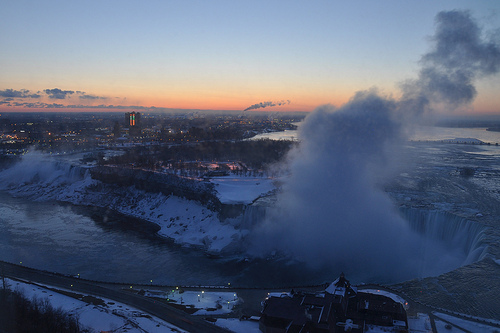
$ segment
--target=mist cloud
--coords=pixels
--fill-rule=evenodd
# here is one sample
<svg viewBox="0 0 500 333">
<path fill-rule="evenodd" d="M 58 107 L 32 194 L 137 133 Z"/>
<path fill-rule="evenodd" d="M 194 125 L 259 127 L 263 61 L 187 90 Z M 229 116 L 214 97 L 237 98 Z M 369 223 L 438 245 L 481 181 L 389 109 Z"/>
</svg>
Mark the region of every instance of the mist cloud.
<svg viewBox="0 0 500 333">
<path fill-rule="evenodd" d="M 363 278 L 402 279 L 442 271 L 446 263 L 437 261 L 440 255 L 424 259 L 421 252 L 443 254 L 439 244 L 423 243 L 421 237 L 410 230 L 382 186 L 385 180 L 395 174 L 394 166 L 405 138 L 404 131 L 409 119 L 414 120 L 433 109 L 435 105 L 445 105 L 451 109 L 471 102 L 477 94 L 473 81 L 481 77 L 497 73 L 500 66 L 499 41 L 483 40 L 481 30 L 467 11 L 440 12 L 436 18 L 436 32 L 432 39 L 432 48 L 420 61 L 422 66 L 417 78 L 404 82 L 401 86 L 403 93 L 401 99 L 396 100 L 382 96 L 375 90 L 359 92 L 346 104 L 338 108 L 328 105 L 320 107 L 308 115 L 299 129 L 299 145 L 290 152 L 285 167 L 290 171 L 290 177 L 285 182 L 276 204 L 250 237 L 250 251 L 258 255 L 267 255 L 273 251 L 301 260 L 314 266 L 327 266 Z"/>
<path fill-rule="evenodd" d="M 401 127 L 394 115 L 397 105 L 395 101 L 378 96 L 376 91 L 359 92 L 345 105 L 338 109 L 330 105 L 319 107 L 306 118 L 299 131 L 300 145 L 290 153 L 287 166 L 290 170 L 290 177 L 284 184 L 276 205 L 269 213 L 267 218 L 254 234 L 254 251 L 264 253 L 276 250 L 315 266 L 328 265 L 360 276 L 365 271 L 375 275 L 382 275 L 396 262 L 404 268 L 404 256 L 417 251 L 416 247 L 407 246 L 411 241 L 411 233 L 380 185 L 397 154 L 393 154 L 402 136 Z M 405 267 L 408 273 L 411 267 Z"/>
</svg>

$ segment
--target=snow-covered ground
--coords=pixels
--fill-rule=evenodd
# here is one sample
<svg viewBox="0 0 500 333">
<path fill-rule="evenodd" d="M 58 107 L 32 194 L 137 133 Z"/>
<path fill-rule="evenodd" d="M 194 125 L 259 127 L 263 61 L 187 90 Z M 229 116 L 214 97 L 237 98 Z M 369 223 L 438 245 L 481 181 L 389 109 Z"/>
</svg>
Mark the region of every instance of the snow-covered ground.
<svg viewBox="0 0 500 333">
<path fill-rule="evenodd" d="M 103 331 L 112 332 L 142 333 L 187 332 L 173 325 L 127 305 L 112 300 L 99 297 L 106 305 L 93 305 L 78 299 L 55 292 L 54 288 L 17 280 L 5 279 L 10 289 L 20 291 L 29 299 L 47 299 L 54 308 L 60 308 L 72 315 L 78 316 L 80 324 L 92 332 L 99 332 Z M 178 290 L 169 293 L 157 290 L 147 290 L 145 296 L 167 298 L 180 304 L 182 297 L 182 304 L 199 309 L 194 315 L 206 315 L 229 314 L 234 306 L 240 301 L 235 293 L 231 292 L 199 291 L 186 291 L 180 294 Z M 240 320 L 236 318 L 218 318 L 214 324 L 228 329 L 236 333 L 260 333 L 257 321 Z M 222 307 L 217 309 L 219 303 Z M 75 291 L 64 290 L 72 293 Z"/>
<path fill-rule="evenodd" d="M 140 333 L 147 332 L 151 333 L 174 332 L 186 332 L 173 325 L 127 305 L 113 301 L 109 299 L 101 298 L 105 305 L 96 305 L 90 304 L 72 297 L 61 294 L 42 286 L 14 280 L 6 279 L 10 289 L 20 291 L 29 299 L 35 298 L 39 299 L 47 299 L 54 308 L 60 308 L 70 314 L 77 316 L 82 327 L 88 329 L 92 332 L 103 332 L 101 331 L 116 332 Z"/>
<path fill-rule="evenodd" d="M 256 321 L 240 320 L 236 318 L 226 318 L 228 319 L 219 318 L 215 323 L 215 325 L 226 328 L 233 332 L 238 333 L 261 333 L 258 322 Z"/>
<path fill-rule="evenodd" d="M 236 293 L 232 292 L 221 292 L 200 290 L 196 291 L 183 291 L 179 292 L 179 289 L 174 289 L 170 291 L 154 290 L 145 290 L 145 296 L 166 299 L 177 304 L 182 304 L 188 308 L 197 309 L 193 314 L 196 315 L 218 315 L 231 313 L 235 305 L 237 305 L 240 301 Z"/>
<path fill-rule="evenodd" d="M 437 312 L 433 312 L 434 315 L 439 318 L 456 326 L 452 328 L 456 331 L 456 327 L 464 329 L 464 331 L 476 332 L 493 333 L 500 332 L 500 328 L 487 325 L 463 319 L 450 315 Z M 446 328 L 438 328 L 438 333 L 445 332 L 449 332 L 451 329 L 444 327 Z M 500 325 L 500 320 L 496 321 L 490 320 L 490 322 L 495 324 Z M 482 321 L 486 319 L 481 318 Z"/>
<path fill-rule="evenodd" d="M 272 178 L 258 177 L 224 176 L 226 177 L 214 177 L 209 181 L 215 184 L 219 199 L 222 203 L 231 204 L 249 204 L 251 203 L 262 195 L 267 193 L 275 189 Z"/>
<path fill-rule="evenodd" d="M 408 324 L 410 333 L 432 333 L 432 328 L 429 316 L 427 314 L 419 313 L 414 317 L 408 317 Z"/>
</svg>

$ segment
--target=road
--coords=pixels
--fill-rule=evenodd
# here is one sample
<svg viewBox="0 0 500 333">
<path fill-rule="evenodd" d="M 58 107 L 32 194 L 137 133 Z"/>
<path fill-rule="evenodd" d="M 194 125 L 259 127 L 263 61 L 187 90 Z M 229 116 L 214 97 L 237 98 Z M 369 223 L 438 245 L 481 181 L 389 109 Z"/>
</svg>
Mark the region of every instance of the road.
<svg viewBox="0 0 500 333">
<path fill-rule="evenodd" d="M 0 262 L 0 275 L 5 277 L 21 279 L 38 283 L 71 290 L 75 292 L 97 296 L 106 298 L 123 303 L 159 318 L 191 333 L 226 333 L 230 331 L 210 323 L 199 317 L 190 315 L 182 311 L 167 305 L 136 294 L 106 287 L 100 284 L 85 280 L 37 270 L 22 266 L 4 262 Z"/>
</svg>

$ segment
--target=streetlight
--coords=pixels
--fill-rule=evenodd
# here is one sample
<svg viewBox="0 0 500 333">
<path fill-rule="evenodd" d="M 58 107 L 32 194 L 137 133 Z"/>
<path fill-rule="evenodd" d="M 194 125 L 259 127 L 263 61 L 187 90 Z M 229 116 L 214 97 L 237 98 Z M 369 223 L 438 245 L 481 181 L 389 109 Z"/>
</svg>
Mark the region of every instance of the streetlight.
<svg viewBox="0 0 500 333">
<path fill-rule="evenodd" d="M 200 302 L 200 294 L 196 295 L 198 296 L 198 302 Z"/>
<path fill-rule="evenodd" d="M 204 291 L 202 291 L 202 298 L 204 298 Z"/>
</svg>

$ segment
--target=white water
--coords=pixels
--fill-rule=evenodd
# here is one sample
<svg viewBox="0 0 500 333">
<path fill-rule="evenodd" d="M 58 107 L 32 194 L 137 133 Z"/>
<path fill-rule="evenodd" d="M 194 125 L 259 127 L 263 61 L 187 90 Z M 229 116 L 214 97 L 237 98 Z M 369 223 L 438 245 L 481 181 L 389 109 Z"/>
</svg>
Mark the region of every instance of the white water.
<svg viewBox="0 0 500 333">
<path fill-rule="evenodd" d="M 487 246 L 484 241 L 484 236 L 485 227 L 477 223 L 447 212 L 436 210 L 431 210 L 411 208 L 401 209 L 404 217 L 410 225 L 411 229 L 425 237 L 425 239 L 437 241 L 444 246 L 443 248 L 447 255 L 454 257 L 460 262 L 460 266 L 469 264 L 478 260 L 483 259 L 487 252 Z M 443 252 L 436 255 L 445 255 Z"/>
</svg>

